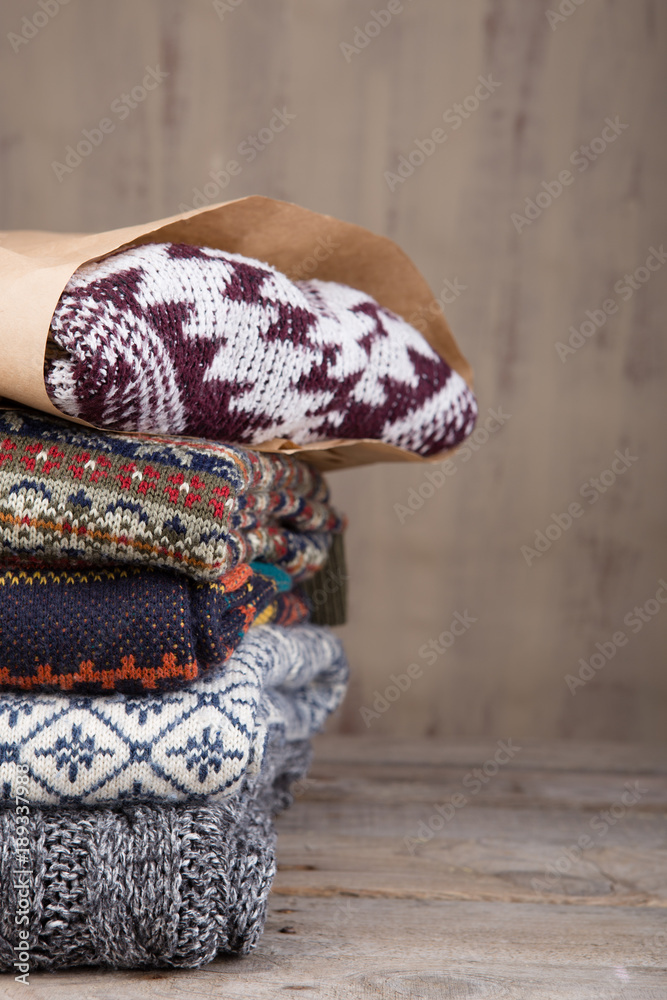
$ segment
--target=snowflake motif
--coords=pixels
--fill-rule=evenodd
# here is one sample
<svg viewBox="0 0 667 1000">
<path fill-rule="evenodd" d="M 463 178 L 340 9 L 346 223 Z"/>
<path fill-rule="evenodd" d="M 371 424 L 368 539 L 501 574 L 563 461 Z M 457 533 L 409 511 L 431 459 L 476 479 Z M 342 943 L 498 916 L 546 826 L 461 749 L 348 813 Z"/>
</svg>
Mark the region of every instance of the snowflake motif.
<svg viewBox="0 0 667 1000">
<path fill-rule="evenodd" d="M 226 759 L 233 755 L 226 751 L 219 732 L 212 742 L 211 737 L 211 726 L 203 728 L 201 741 L 193 736 L 189 736 L 186 747 L 172 747 L 167 752 L 167 756 L 184 756 L 187 770 L 191 771 L 197 767 L 198 773 L 198 779 L 200 783 L 206 782 L 210 767 L 218 775 Z"/>
<path fill-rule="evenodd" d="M 81 765 L 90 771 L 96 756 L 114 756 L 114 751 L 108 748 L 95 747 L 95 736 L 81 737 L 82 726 L 73 723 L 71 737 L 62 736 L 58 737 L 54 746 L 37 750 L 36 756 L 51 756 L 55 759 L 58 772 L 66 767 L 70 783 L 75 783 L 78 776 L 78 770 Z"/>
</svg>

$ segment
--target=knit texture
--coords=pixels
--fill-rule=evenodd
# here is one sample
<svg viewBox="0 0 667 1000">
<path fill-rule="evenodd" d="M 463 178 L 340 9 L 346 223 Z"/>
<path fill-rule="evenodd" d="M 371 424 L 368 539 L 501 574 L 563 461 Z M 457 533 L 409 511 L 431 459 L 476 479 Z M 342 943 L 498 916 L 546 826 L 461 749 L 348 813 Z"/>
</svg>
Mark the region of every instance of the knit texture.
<svg viewBox="0 0 667 1000">
<path fill-rule="evenodd" d="M 343 534 L 337 534 L 333 537 L 327 560 L 322 569 L 300 585 L 300 589 L 308 606 L 310 618 L 313 624 L 335 626 L 344 625 L 347 620 L 348 596 L 348 575 Z"/>
<path fill-rule="evenodd" d="M 80 429 L 64 421 L 18 411 L 1 411 L 0 416 L 0 560 L 24 564 L 32 559 L 59 565 L 133 563 L 170 569 L 200 580 L 215 580 L 240 563 L 257 559 L 278 564 L 296 580 L 312 575 L 326 560 L 332 532 L 343 530 L 343 523 L 329 504 L 328 490 L 321 474 L 304 463 L 282 455 L 262 454 L 241 448 L 200 441 L 174 440 L 157 437 L 132 437 Z"/>
<path fill-rule="evenodd" d="M 265 624 L 274 624 L 284 626 L 291 626 L 308 622 L 311 617 L 308 603 L 298 591 L 291 591 L 287 593 L 279 593 L 273 602 L 260 612 L 252 623 L 253 627 Z"/>
<path fill-rule="evenodd" d="M 0 570 L 0 688 L 26 690 L 61 689 L 74 692 L 107 692 L 115 690 L 128 693 L 174 689 L 227 660 L 256 618 L 277 596 L 273 580 L 253 572 L 247 564 L 242 564 L 215 583 L 199 583 L 181 575 L 132 567 L 84 571 Z"/>
<path fill-rule="evenodd" d="M 52 317 L 50 337 L 61 357 L 46 356 L 45 381 L 48 394 L 59 410 L 105 428 L 179 433 L 232 442 L 259 443 L 275 437 L 289 438 L 298 444 L 339 437 L 377 439 L 427 456 L 459 444 L 473 429 L 477 411 L 473 392 L 412 326 L 361 291 L 335 283 L 316 280 L 293 282 L 268 264 L 215 249 L 169 244 L 135 246 L 79 268 L 67 285 Z"/>
<path fill-rule="evenodd" d="M 30 801 L 39 804 L 91 804 L 127 799 L 181 800 L 193 797 L 223 797 L 236 793 L 244 779 L 255 777 L 260 769 L 268 726 L 290 741 L 310 738 L 342 700 L 347 680 L 347 665 L 340 641 L 324 628 L 307 625 L 288 629 L 268 624 L 251 630 L 218 674 L 177 691 L 139 697 L 125 695 L 97 696 L 0 694 L 0 799 L 11 800 L 18 764 L 26 771 L 24 781 Z"/>
<path fill-rule="evenodd" d="M 275 871 L 275 833 L 271 816 L 290 803 L 289 784 L 304 775 L 310 758 L 307 742 L 284 743 L 273 741 L 264 759 L 258 781 L 223 803 L 160 805 L 128 803 L 115 808 L 44 809 L 30 806 L 26 846 L 13 809 L 0 809 L 0 969 L 13 971 L 18 939 L 15 916 L 22 911 L 16 874 L 23 862 L 32 875 L 28 880 L 30 969 L 61 969 L 85 964 L 127 969 L 147 967 L 198 967 L 223 954 L 246 954 L 255 946 L 264 926 L 267 901 Z"/>
</svg>

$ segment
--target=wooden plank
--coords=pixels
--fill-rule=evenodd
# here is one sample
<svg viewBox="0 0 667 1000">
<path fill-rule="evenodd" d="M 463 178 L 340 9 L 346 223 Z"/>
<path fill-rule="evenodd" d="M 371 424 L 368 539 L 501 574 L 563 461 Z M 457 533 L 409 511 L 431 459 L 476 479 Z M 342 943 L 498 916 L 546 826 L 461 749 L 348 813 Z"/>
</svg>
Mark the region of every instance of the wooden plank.
<svg viewBox="0 0 667 1000">
<path fill-rule="evenodd" d="M 479 766 L 493 756 L 502 740 L 438 739 L 418 739 L 346 734 L 342 740 L 339 733 L 317 735 L 314 740 L 316 755 L 311 775 L 320 774 L 327 762 L 332 761 L 337 769 L 346 762 L 357 768 L 377 763 L 382 767 L 393 765 L 423 767 L 435 765 L 449 765 L 463 767 Z M 608 771 L 618 775 L 626 772 L 667 774 L 667 748 L 662 744 L 603 742 L 586 742 L 574 740 L 541 740 L 520 738 L 512 742 L 522 750 L 508 759 L 502 770 L 537 768 L 544 770 L 563 770 L 571 774 L 577 771 L 592 771 L 598 774 Z"/>
<path fill-rule="evenodd" d="M 356 765 L 320 765 L 313 777 L 304 780 L 297 789 L 298 794 L 308 791 L 313 798 L 363 801 L 369 793 L 368 785 L 372 785 L 372 801 L 395 801 L 397 796 L 413 809 L 435 802 L 446 802 L 457 793 L 465 798 L 466 802 L 508 808 L 584 808 L 589 812 L 603 809 L 629 796 L 635 797 L 642 812 L 663 812 L 667 806 L 667 783 L 662 775 L 629 772 L 619 775 L 586 772 L 573 775 L 553 770 L 528 769 L 504 770 L 489 778 L 480 762 L 480 766 L 424 768 L 412 765 L 401 767 L 394 765 L 360 767 Z"/>
<path fill-rule="evenodd" d="M 515 775 L 496 776 L 477 795 L 461 782 L 461 772 L 450 773 L 436 782 L 418 774 L 396 781 L 367 778 L 363 771 L 380 769 L 359 764 L 354 777 L 308 778 L 293 808 L 280 818 L 281 866 L 274 891 L 288 893 L 439 899 L 489 900 L 619 906 L 667 906 L 667 851 L 665 844 L 667 801 L 667 782 L 653 775 L 585 775 L 537 771 L 519 782 Z"/>
<path fill-rule="evenodd" d="M 30 977 L 31 985 L 12 994 L 34 1000 L 119 1000 L 150 998 L 201 997 L 234 1000 L 273 1000 L 293 994 L 339 1000 L 381 997 L 385 1000 L 468 997 L 510 1000 L 663 1000 L 667 982 L 664 959 L 667 924 L 662 913 L 644 909 L 627 911 L 603 907 L 545 907 L 517 904 L 358 899 L 310 899 L 276 896 L 272 903 L 265 935 L 256 952 L 246 959 L 216 962 L 201 970 L 110 974 L 86 970 Z"/>
<path fill-rule="evenodd" d="M 576 840 L 558 845 L 527 845 L 525 841 L 487 838 L 483 845 L 466 840 L 433 840 L 419 847 L 413 859 L 398 841 L 390 844 L 378 837 L 327 838 L 310 833 L 294 838 L 283 836 L 279 871 L 274 890 L 279 894 L 313 896 L 349 895 L 391 899 L 466 900 L 557 903 L 577 905 L 667 908 L 667 852 L 611 846 L 591 848 L 575 860 L 565 851 L 576 852 Z"/>
</svg>

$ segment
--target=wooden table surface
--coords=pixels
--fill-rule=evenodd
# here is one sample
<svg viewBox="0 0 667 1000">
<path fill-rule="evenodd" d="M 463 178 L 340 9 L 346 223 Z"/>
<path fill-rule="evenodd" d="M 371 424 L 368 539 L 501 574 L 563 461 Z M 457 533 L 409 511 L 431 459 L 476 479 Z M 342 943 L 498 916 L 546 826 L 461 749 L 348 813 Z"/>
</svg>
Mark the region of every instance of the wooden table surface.
<svg viewBox="0 0 667 1000">
<path fill-rule="evenodd" d="M 349 737 L 320 737 L 311 776 L 298 787 L 295 805 L 280 819 L 279 866 L 264 938 L 249 958 L 218 961 L 198 971 L 119 973 L 79 970 L 55 974 L 31 974 L 28 988 L 1 977 L 0 994 L 45 1000 L 218 997 L 230 1000 L 262 1000 L 297 995 L 348 1000 L 363 998 L 502 998 L 506 1000 L 666 1000 L 667 988 L 667 751 L 658 747 L 607 745 L 510 743 L 511 756 L 496 744 L 386 741 Z"/>
</svg>

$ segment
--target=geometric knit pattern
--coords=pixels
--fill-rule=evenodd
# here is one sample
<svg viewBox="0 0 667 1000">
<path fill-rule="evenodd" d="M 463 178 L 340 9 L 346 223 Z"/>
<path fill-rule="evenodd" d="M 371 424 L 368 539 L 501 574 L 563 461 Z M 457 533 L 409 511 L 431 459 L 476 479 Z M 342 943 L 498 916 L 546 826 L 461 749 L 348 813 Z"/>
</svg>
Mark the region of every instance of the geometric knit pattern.
<svg viewBox="0 0 667 1000">
<path fill-rule="evenodd" d="M 145 436 L 132 437 L 93 431 L 48 417 L 14 410 L 0 412 L 0 560 L 24 566 L 31 560 L 59 565 L 141 564 L 177 571 L 198 580 L 215 580 L 240 563 L 258 559 L 279 565 L 297 580 L 313 574 L 325 563 L 332 532 L 342 531 L 343 523 L 330 506 L 327 486 L 317 470 L 288 456 L 256 453 L 239 447 Z"/>
<path fill-rule="evenodd" d="M 0 809 L 0 970 L 19 974 L 20 929 L 28 929 L 29 972 L 92 965 L 121 969 L 198 967 L 224 954 L 246 954 L 255 946 L 263 930 L 267 901 L 275 871 L 275 831 L 271 816 L 290 804 L 289 785 L 304 776 L 310 759 L 307 742 L 270 745 L 257 782 L 219 803 L 144 804 L 127 802 L 113 807 L 47 809 L 31 806 L 24 825 L 18 825 L 13 808 Z M 26 911 L 27 924 L 15 923 Z M 24 864 L 28 876 L 17 875 Z"/>
<path fill-rule="evenodd" d="M 269 625 L 251 629 L 219 673 L 177 691 L 134 697 L 127 695 L 91 696 L 1 693 L 0 698 L 0 793 L 2 800 L 12 800 L 18 765 L 23 765 L 27 799 L 39 805 L 85 805 L 140 799 L 170 801 L 207 797 L 212 800 L 235 794 L 245 778 L 252 780 L 260 770 L 267 731 L 279 732 L 286 741 L 308 739 L 343 699 L 348 669 L 340 641 L 324 628 L 308 625 L 285 628 Z"/>
<path fill-rule="evenodd" d="M 174 244 L 148 244 L 127 249 L 79 268 L 65 287 L 52 319 L 49 356 L 45 370 L 46 388 L 54 405 L 63 412 L 109 429 L 184 434 L 228 442 L 256 444 L 281 436 L 299 444 L 333 438 L 372 438 L 427 456 L 457 445 L 472 431 L 477 413 L 475 397 L 465 382 L 407 322 L 358 289 L 319 280 L 293 282 L 267 263 L 214 249 Z"/>
<path fill-rule="evenodd" d="M 268 624 L 272 624 L 284 626 L 292 626 L 306 623 L 310 621 L 310 611 L 307 603 L 303 596 L 297 591 L 277 594 L 272 603 L 259 613 L 252 623 L 252 627 Z"/>
<path fill-rule="evenodd" d="M 132 694 L 174 689 L 194 680 L 214 665 L 218 667 L 232 654 L 258 614 L 276 599 L 276 586 L 272 579 L 254 573 L 247 564 L 242 564 L 214 583 L 199 583 L 181 575 L 133 567 L 67 571 L 0 569 L 0 688 L 28 691 L 61 689 L 73 693 L 106 693 L 116 691 Z"/>
</svg>

